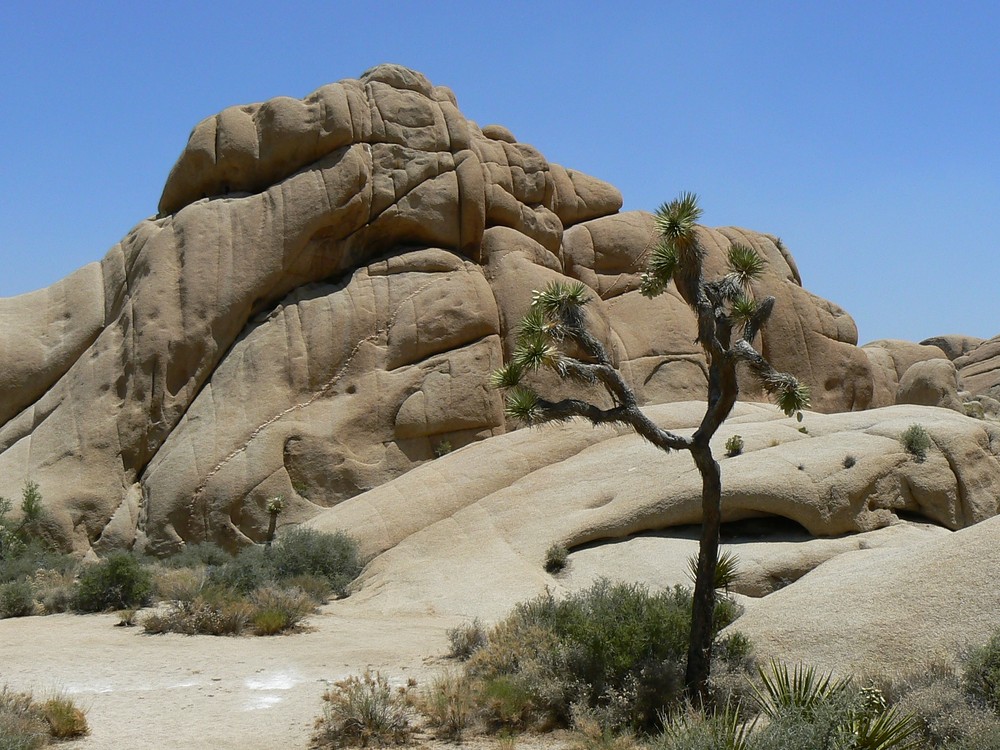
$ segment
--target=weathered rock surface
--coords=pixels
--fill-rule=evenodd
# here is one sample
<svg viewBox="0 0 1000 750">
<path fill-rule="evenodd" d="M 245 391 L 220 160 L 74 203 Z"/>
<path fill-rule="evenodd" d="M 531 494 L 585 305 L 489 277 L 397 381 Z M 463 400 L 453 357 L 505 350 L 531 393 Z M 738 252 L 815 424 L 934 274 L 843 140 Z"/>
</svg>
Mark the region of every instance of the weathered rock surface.
<svg viewBox="0 0 1000 750">
<path fill-rule="evenodd" d="M 900 404 L 913 404 L 943 407 L 963 412 L 962 402 L 959 397 L 958 374 L 953 363 L 944 359 L 932 359 L 913 363 L 900 378 L 895 401 Z"/>
<path fill-rule="evenodd" d="M 489 618 L 501 616 L 513 603 L 550 588 L 585 586 L 589 575 L 555 579 L 543 571 L 544 552 L 555 543 L 578 549 L 593 573 L 612 571 L 621 546 L 655 533 L 684 538 L 684 533 L 664 531 L 700 521 L 700 478 L 687 453 L 665 455 L 629 432 L 573 424 L 517 431 L 466 447 L 319 514 L 307 523 L 321 529 L 350 528 L 372 561 L 363 574 L 356 596 L 376 610 L 430 612 Z M 907 544 L 977 523 L 995 515 L 1000 494 L 1000 430 L 994 425 L 934 407 L 899 406 L 856 413 L 806 415 L 806 434 L 774 407 L 741 403 L 717 437 L 717 455 L 730 435 L 740 433 L 746 446 L 742 455 L 722 460 L 724 521 L 787 518 L 812 538 L 866 531 L 879 537 L 856 536 L 801 545 L 798 552 L 760 546 L 747 557 L 753 571 L 743 592 L 764 595 L 784 579 L 794 580 L 819 563 L 846 551 L 888 544 Z M 686 576 L 686 558 L 678 555 L 671 572 L 657 556 L 637 555 L 628 566 L 630 580 L 662 576 L 663 583 L 682 582 Z M 647 411 L 661 426 L 688 431 L 698 424 L 704 405 L 687 402 L 651 407 Z M 898 436 L 913 423 L 923 424 L 935 442 L 923 463 L 906 453 Z M 933 521 L 892 542 L 885 536 L 899 524 L 900 515 Z"/>
<path fill-rule="evenodd" d="M 845 673 L 886 672 L 918 669 L 936 660 L 953 661 L 963 650 L 986 642 L 996 629 L 1000 595 L 993 574 L 1000 562 L 1000 519 L 995 518 L 952 534 L 903 547 L 859 551 L 841 555 L 818 567 L 797 582 L 754 603 L 732 628 L 751 636 L 762 658 L 777 657 L 791 663 L 801 661 Z"/>
<path fill-rule="evenodd" d="M 593 288 L 592 323 L 645 403 L 699 398 L 705 391 L 705 363 L 695 343 L 693 315 L 674 293 L 648 302 L 638 294 L 639 275 L 654 234 L 650 214 L 621 212 L 621 194 L 606 182 L 554 164 L 499 125 L 480 128 L 460 114 L 452 92 L 401 66 L 385 65 L 297 100 L 284 97 L 227 110 L 198 124 L 166 183 L 157 218 L 140 223 L 102 259 L 46 290 L 0 302 L 0 495 L 15 496 L 28 478 L 40 483 L 54 541 L 81 551 L 135 545 L 166 553 L 186 540 L 213 539 L 233 547 L 261 539 L 267 526 L 266 499 L 281 493 L 288 502 L 283 521 L 299 521 L 392 479 L 444 451 L 506 431 L 499 394 L 487 388 L 488 373 L 509 356 L 516 326 L 530 303 L 531 291 L 556 278 L 578 278 Z M 801 376 L 812 388 L 814 408 L 823 411 L 855 410 L 893 403 L 901 370 L 884 371 L 858 348 L 855 324 L 842 309 L 803 290 L 793 259 L 775 237 L 740 229 L 700 229 L 709 272 L 721 272 L 725 247 L 735 238 L 754 246 L 768 263 L 756 293 L 778 298 L 774 315 L 760 343 L 775 366 Z M 829 525 L 853 528 L 846 517 Z M 745 397 L 759 398 L 748 382 Z"/>
<path fill-rule="evenodd" d="M 990 396 L 994 398 L 1000 397 L 1000 335 L 983 342 L 971 350 L 955 359 L 955 365 L 958 370 L 963 388 L 973 394 Z"/>
<path fill-rule="evenodd" d="M 920 342 L 921 345 L 934 346 L 942 350 L 949 360 L 954 361 L 960 357 L 966 355 L 985 341 L 984 339 L 958 334 L 945 335 L 930 337 Z"/>
</svg>

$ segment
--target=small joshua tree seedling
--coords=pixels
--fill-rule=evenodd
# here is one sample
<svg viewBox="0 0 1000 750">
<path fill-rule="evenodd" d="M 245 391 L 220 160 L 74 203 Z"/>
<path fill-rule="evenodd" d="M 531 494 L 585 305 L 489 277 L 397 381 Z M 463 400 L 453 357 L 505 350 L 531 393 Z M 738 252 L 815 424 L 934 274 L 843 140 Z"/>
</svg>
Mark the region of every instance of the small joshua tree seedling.
<svg viewBox="0 0 1000 750">
<path fill-rule="evenodd" d="M 585 309 L 591 297 L 587 287 L 580 282 L 555 282 L 535 293 L 531 309 L 520 325 L 515 351 L 508 363 L 492 374 L 492 384 L 506 391 L 506 414 L 511 418 L 531 426 L 580 416 L 595 424 L 626 424 L 662 451 L 688 450 L 702 476 L 702 531 L 696 578 L 686 684 L 692 699 L 707 700 L 721 513 L 721 472 L 710 446 L 711 439 L 729 415 L 739 395 L 737 366 L 746 367 L 786 414 L 799 416 L 809 403 L 809 390 L 790 374 L 777 372 L 752 343 L 771 315 L 775 298 L 755 299 L 753 289 L 766 261 L 751 247 L 733 242 L 728 251 L 728 272 L 718 279 L 706 279 L 703 272 L 704 251 L 696 224 L 701 214 L 695 195 L 688 193 L 660 207 L 655 216 L 659 236 L 641 280 L 642 295 L 652 298 L 665 292 L 671 282 L 697 317 L 697 340 L 704 352 L 708 370 L 707 408 L 699 428 L 689 437 L 662 429 L 640 411 L 635 393 L 615 367 L 603 343 L 589 333 Z M 547 400 L 523 383 L 526 375 L 546 367 L 565 379 L 604 388 L 613 405 L 605 409 L 582 399 Z"/>
<path fill-rule="evenodd" d="M 279 495 L 269 500 L 266 507 L 270 517 L 265 546 L 269 549 L 273 542 L 276 531 L 277 518 L 284 508 L 284 497 Z"/>
</svg>

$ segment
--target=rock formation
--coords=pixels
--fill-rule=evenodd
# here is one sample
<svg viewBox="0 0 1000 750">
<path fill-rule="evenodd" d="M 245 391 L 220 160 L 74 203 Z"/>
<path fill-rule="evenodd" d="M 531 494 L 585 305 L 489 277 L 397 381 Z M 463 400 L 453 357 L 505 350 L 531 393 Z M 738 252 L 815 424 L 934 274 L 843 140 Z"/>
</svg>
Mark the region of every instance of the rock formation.
<svg viewBox="0 0 1000 750">
<path fill-rule="evenodd" d="M 79 552 L 137 545 L 162 554 L 188 540 L 212 539 L 233 548 L 261 539 L 267 525 L 266 500 L 278 494 L 286 498 L 285 522 L 301 521 L 404 473 L 438 453 L 507 432 L 499 394 L 487 388 L 487 375 L 509 355 L 516 327 L 536 289 L 556 278 L 580 279 L 594 291 L 590 314 L 618 363 L 645 403 L 700 398 L 706 383 L 691 312 L 675 294 L 645 301 L 637 284 L 654 232 L 650 214 L 620 211 L 622 196 L 606 182 L 554 164 L 500 126 L 479 127 L 461 115 L 452 92 L 401 66 L 383 65 L 298 100 L 284 97 L 226 110 L 199 123 L 166 182 L 157 217 L 141 222 L 103 258 L 45 290 L 0 301 L 0 494 L 13 497 L 28 477 L 41 485 L 52 539 Z M 768 263 L 758 293 L 774 295 L 778 303 L 760 346 L 776 368 L 797 374 L 812 387 L 814 408 L 828 413 L 893 404 L 902 372 L 896 357 L 857 348 L 857 331 L 848 313 L 804 290 L 794 260 L 775 237 L 735 228 L 703 229 L 708 271 L 722 269 L 724 248 L 735 238 L 754 246 Z M 845 519 L 828 528 L 853 528 Z"/>
</svg>

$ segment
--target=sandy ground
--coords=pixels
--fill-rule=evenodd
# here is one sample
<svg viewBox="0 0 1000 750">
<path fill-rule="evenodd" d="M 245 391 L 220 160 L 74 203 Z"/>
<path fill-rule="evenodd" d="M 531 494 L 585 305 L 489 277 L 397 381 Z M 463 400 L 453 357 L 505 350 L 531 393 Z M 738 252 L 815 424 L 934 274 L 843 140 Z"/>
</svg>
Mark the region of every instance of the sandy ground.
<svg viewBox="0 0 1000 750">
<path fill-rule="evenodd" d="M 77 750 L 196 748 L 247 750 L 308 747 L 315 720 L 322 712 L 322 695 L 328 684 L 371 666 L 401 685 L 410 677 L 422 682 L 451 663 L 443 658 L 448 646 L 446 630 L 458 623 L 453 619 L 415 615 L 389 619 L 357 613 L 346 601 L 331 603 L 309 619 L 310 632 L 272 637 L 222 637 L 143 634 L 141 628 L 116 627 L 117 615 L 58 615 L 0 620 L 0 683 L 44 697 L 54 692 L 65 692 L 86 710 L 92 735 L 65 747 Z"/>
</svg>

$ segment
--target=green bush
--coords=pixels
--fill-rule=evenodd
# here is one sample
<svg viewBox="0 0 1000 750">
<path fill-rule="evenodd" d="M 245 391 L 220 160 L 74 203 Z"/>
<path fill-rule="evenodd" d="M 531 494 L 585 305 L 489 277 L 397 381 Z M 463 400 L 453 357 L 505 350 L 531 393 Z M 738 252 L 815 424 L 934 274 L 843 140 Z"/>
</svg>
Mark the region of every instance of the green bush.
<svg viewBox="0 0 1000 750">
<path fill-rule="evenodd" d="M 38 540 L 29 540 L 25 543 L 19 543 L 15 549 L 10 551 L 9 555 L 0 559 L 0 583 L 28 579 L 32 577 L 40 570 L 51 570 L 60 573 L 67 573 L 75 569 L 77 562 L 71 555 L 64 554 L 50 549 Z"/>
<path fill-rule="evenodd" d="M 565 546 L 557 544 L 553 544 L 546 552 L 544 568 L 548 573 L 556 573 L 564 569 L 567 565 L 569 552 Z"/>
<path fill-rule="evenodd" d="M 921 462 L 926 459 L 927 451 L 932 446 L 932 441 L 930 435 L 924 427 L 918 424 L 913 424 L 905 430 L 900 437 L 900 441 L 907 452 L 914 456 L 916 461 Z"/>
<path fill-rule="evenodd" d="M 158 611 L 150 613 L 142 622 L 143 630 L 149 634 L 160 634 L 170 632 L 192 635 L 200 634 L 217 636 L 242 634 L 250 622 L 253 615 L 253 607 L 246 599 L 232 592 L 223 590 L 205 591 L 192 601 L 177 601 Z"/>
<path fill-rule="evenodd" d="M 44 716 L 29 694 L 10 692 L 5 685 L 0 691 L 0 750 L 34 750 L 48 744 L 48 727 Z"/>
<path fill-rule="evenodd" d="M 210 569 L 208 582 L 246 595 L 253 591 L 276 583 L 276 575 L 265 549 L 259 546 L 253 546 L 241 550 L 239 554 L 221 567 Z"/>
<path fill-rule="evenodd" d="M 487 636 L 478 618 L 472 621 L 448 630 L 447 634 L 450 644 L 449 656 L 465 661 L 469 659 L 473 653 L 486 644 Z"/>
<path fill-rule="evenodd" d="M 32 587 L 28 581 L 16 581 L 0 585 L 0 618 L 10 618 L 30 616 L 34 613 L 35 605 Z"/>
<path fill-rule="evenodd" d="M 739 455 L 743 452 L 745 445 L 743 438 L 739 434 L 734 434 L 728 438 L 725 444 L 726 455 L 729 457 L 734 457 Z"/>
<path fill-rule="evenodd" d="M 296 627 L 304 619 L 315 610 L 315 604 L 309 596 L 297 589 L 263 588 L 252 593 L 251 598 L 253 609 L 251 620 L 258 635 L 274 635 Z"/>
<path fill-rule="evenodd" d="M 658 727 L 661 713 L 680 700 L 690 630 L 691 592 L 682 588 L 651 595 L 642 585 L 614 584 L 602 579 L 586 590 L 557 601 L 550 593 L 518 605 L 512 614 L 488 633 L 487 644 L 475 652 L 469 662 L 469 670 L 484 680 L 486 693 L 502 713 L 520 716 L 523 696 L 530 695 L 533 713 L 566 724 L 574 703 L 593 711 L 607 728 L 649 729 Z M 715 633 L 737 617 L 737 607 L 725 597 L 716 605 Z M 517 710 L 504 708 L 512 703 Z"/>
<path fill-rule="evenodd" d="M 140 561 L 126 551 L 115 551 L 103 560 L 84 569 L 80 575 L 76 597 L 75 608 L 84 612 L 95 612 L 119 609 L 126 609 L 144 605 L 150 600 L 152 591 L 152 574 Z"/>
<path fill-rule="evenodd" d="M 349 585 L 361 571 L 361 566 L 356 542 L 343 532 L 329 534 L 306 528 L 298 527 L 290 530 L 281 536 L 270 552 L 270 563 L 277 580 L 282 581 L 301 575 L 313 575 L 325 578 L 338 596 L 345 596 Z"/>
<path fill-rule="evenodd" d="M 177 553 L 166 558 L 162 561 L 167 567 L 176 568 L 218 567 L 228 563 L 233 559 L 233 555 L 212 542 L 202 542 L 194 544 L 187 544 Z"/>
</svg>

